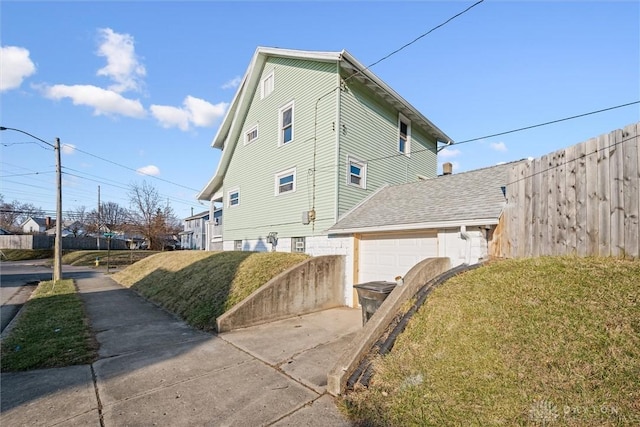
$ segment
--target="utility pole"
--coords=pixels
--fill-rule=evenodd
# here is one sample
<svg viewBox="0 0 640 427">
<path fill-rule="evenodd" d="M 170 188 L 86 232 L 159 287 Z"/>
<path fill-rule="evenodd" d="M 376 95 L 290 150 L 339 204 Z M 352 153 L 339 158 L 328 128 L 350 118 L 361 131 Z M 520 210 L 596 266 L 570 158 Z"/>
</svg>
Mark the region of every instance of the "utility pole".
<svg viewBox="0 0 640 427">
<path fill-rule="evenodd" d="M 54 150 L 56 151 L 56 164 L 57 186 L 56 209 L 56 231 L 54 247 L 54 264 L 53 281 L 55 282 L 62 279 L 62 267 L 61 263 L 62 253 L 62 190 L 61 167 L 61 160 L 60 139 L 56 137 Z"/>
<path fill-rule="evenodd" d="M 98 207 L 97 211 L 98 215 L 97 222 L 97 250 L 100 250 L 100 236 L 101 228 L 100 230 L 101 212 L 100 191 L 100 185 L 98 185 Z"/>
<path fill-rule="evenodd" d="M 53 148 L 56 155 L 56 178 L 57 183 L 56 200 L 56 230 L 54 246 L 54 262 L 53 281 L 55 282 L 62 279 L 62 243 L 61 239 L 62 227 L 62 189 L 61 166 L 61 161 L 60 138 L 55 138 L 55 144 L 50 143 L 25 131 L 15 128 L 0 126 L 0 131 L 10 130 L 24 134 L 33 138 Z"/>
</svg>

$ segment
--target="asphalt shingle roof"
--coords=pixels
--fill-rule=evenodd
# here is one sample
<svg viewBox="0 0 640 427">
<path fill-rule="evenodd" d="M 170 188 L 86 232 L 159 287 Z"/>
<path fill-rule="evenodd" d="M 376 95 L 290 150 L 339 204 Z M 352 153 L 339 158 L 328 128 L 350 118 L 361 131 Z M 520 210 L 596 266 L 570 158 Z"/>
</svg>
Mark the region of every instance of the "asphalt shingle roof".
<svg viewBox="0 0 640 427">
<path fill-rule="evenodd" d="M 344 215 L 335 225 L 330 228 L 328 232 L 338 232 L 345 230 L 441 222 L 446 221 L 467 221 L 477 219 L 498 219 L 505 204 L 505 199 L 501 187 L 506 186 L 508 170 L 517 162 L 510 163 L 451 175 L 445 175 L 422 181 L 384 187 L 363 203 Z"/>
</svg>

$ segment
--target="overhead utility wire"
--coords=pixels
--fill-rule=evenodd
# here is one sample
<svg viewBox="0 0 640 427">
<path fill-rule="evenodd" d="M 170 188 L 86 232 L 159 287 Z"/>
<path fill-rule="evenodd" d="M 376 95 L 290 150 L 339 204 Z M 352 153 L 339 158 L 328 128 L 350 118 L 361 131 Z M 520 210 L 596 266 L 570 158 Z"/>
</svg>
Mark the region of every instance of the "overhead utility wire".
<svg viewBox="0 0 640 427">
<path fill-rule="evenodd" d="M 74 150 L 93 157 L 98 159 L 112 164 L 145 176 L 174 185 L 180 187 L 193 191 L 198 192 L 199 190 L 189 187 L 149 174 L 144 173 L 132 168 L 113 161 L 88 152 L 80 149 L 76 147 Z"/>
<path fill-rule="evenodd" d="M 444 26 L 453 20 L 467 12 L 484 1 L 485 0 L 480 0 L 475 3 L 464 10 L 451 17 L 445 21 L 417 37 L 413 40 L 409 42 L 385 56 L 361 70 L 349 77 L 350 78 L 369 69 L 401 51 L 415 43 L 421 39 L 425 37 L 434 31 Z"/>
</svg>

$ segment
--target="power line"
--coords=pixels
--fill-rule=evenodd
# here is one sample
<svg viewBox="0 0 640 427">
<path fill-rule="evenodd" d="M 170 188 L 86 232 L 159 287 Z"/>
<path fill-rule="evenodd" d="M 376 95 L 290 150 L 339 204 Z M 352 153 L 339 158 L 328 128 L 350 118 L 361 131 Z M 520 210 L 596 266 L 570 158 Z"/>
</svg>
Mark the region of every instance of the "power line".
<svg viewBox="0 0 640 427">
<path fill-rule="evenodd" d="M 365 71 L 369 69 L 401 51 L 415 43 L 430 34 L 434 31 L 444 26 L 455 19 L 469 11 L 484 1 L 485 0 L 480 0 L 438 25 L 434 27 L 397 49 L 371 64 L 363 69 L 360 73 Z M 350 78 L 358 74 L 359 73 L 354 73 Z"/>
<path fill-rule="evenodd" d="M 16 177 L 33 175 L 37 175 L 46 174 L 55 173 L 55 171 L 45 171 L 41 172 L 36 172 L 20 174 L 4 175 L 0 176 L 0 178 Z"/>
</svg>

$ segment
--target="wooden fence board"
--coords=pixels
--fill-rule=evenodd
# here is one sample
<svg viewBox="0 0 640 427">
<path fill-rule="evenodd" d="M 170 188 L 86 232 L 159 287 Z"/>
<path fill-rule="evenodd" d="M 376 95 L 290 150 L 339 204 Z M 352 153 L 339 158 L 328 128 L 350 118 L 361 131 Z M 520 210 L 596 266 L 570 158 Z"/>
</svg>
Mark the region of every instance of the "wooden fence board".
<svg viewBox="0 0 640 427">
<path fill-rule="evenodd" d="M 597 158 L 598 154 L 597 147 L 597 138 L 592 138 L 586 142 L 586 163 L 584 179 L 586 180 L 586 184 L 587 192 L 586 196 L 587 213 L 586 230 L 587 238 L 586 255 L 598 255 L 599 230 L 598 207 L 598 181 Z"/>
<path fill-rule="evenodd" d="M 610 244 L 611 256 L 617 257 L 624 256 L 624 242 L 625 238 L 624 233 L 624 204 L 623 181 L 623 168 L 624 160 L 622 140 L 623 130 L 618 130 L 611 133 L 609 148 L 609 157 L 610 161 L 609 165 L 610 183 L 610 228 L 611 232 L 610 239 Z"/>
<path fill-rule="evenodd" d="M 532 243 L 533 228 L 532 224 L 533 220 L 532 210 L 532 187 L 531 166 L 531 162 L 527 162 L 522 165 L 521 171 L 519 187 L 522 191 L 524 204 L 526 207 L 523 212 L 522 231 L 523 237 L 522 235 L 521 253 L 523 257 L 530 257 L 532 250 Z"/>
<path fill-rule="evenodd" d="M 640 251 L 640 229 L 639 225 L 640 209 L 640 148 L 638 132 L 639 123 L 632 126 L 628 126 L 623 133 L 623 143 L 622 143 L 624 155 L 623 176 L 624 205 L 625 213 L 624 227 L 625 229 L 625 256 L 629 258 L 638 258 Z"/>
<path fill-rule="evenodd" d="M 586 154 L 587 144 L 583 143 L 575 146 L 576 158 L 575 184 L 576 186 L 576 198 L 575 202 L 576 208 L 576 247 L 578 256 L 587 256 L 588 238 L 586 225 L 587 223 L 587 196 L 586 167 L 587 159 Z"/>
<path fill-rule="evenodd" d="M 598 251 L 596 255 L 605 256 L 610 256 L 610 192 L 609 161 L 609 140 L 608 135 L 602 135 L 598 137 L 598 183 L 597 187 L 598 197 Z"/>
<path fill-rule="evenodd" d="M 566 187 L 565 201 L 566 201 L 565 209 L 566 225 L 566 254 L 571 255 L 577 255 L 577 233 L 576 210 L 576 172 L 578 165 L 578 159 L 576 159 L 577 148 L 575 145 L 565 149 Z"/>
<path fill-rule="evenodd" d="M 540 162 L 534 159 L 531 163 L 530 179 L 531 183 L 531 206 L 530 210 L 532 224 L 531 237 L 530 239 L 531 243 L 530 256 L 534 257 L 538 257 L 540 253 L 541 224 L 540 217 L 537 213 L 541 202 L 541 197 L 540 190 L 541 186 L 540 171 Z"/>
<path fill-rule="evenodd" d="M 540 206 L 536 207 L 536 215 L 540 218 L 541 236 L 539 246 L 540 256 L 549 255 L 548 251 L 549 243 L 549 219 L 547 209 L 548 211 L 549 199 L 549 155 L 544 155 L 539 159 L 538 163 L 541 170 L 541 202 Z"/>
<path fill-rule="evenodd" d="M 548 165 L 549 173 L 548 204 L 547 208 L 548 226 L 548 242 L 545 251 L 546 255 L 556 255 L 556 243 L 558 227 L 557 204 L 557 188 L 556 183 L 558 174 L 557 165 L 559 152 L 555 152 L 550 156 Z"/>
<path fill-rule="evenodd" d="M 556 225 L 554 251 L 554 255 L 566 255 L 567 251 L 567 244 L 566 240 L 567 236 L 567 222 L 566 213 L 567 209 L 566 202 L 566 163 L 566 157 L 565 150 L 561 150 L 557 152 L 555 170 L 556 168 L 556 190 L 555 194 L 556 200 L 555 205 L 556 211 L 555 215 L 556 221 Z"/>
</svg>

